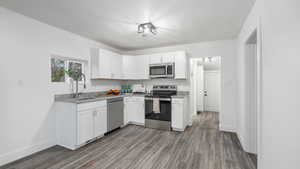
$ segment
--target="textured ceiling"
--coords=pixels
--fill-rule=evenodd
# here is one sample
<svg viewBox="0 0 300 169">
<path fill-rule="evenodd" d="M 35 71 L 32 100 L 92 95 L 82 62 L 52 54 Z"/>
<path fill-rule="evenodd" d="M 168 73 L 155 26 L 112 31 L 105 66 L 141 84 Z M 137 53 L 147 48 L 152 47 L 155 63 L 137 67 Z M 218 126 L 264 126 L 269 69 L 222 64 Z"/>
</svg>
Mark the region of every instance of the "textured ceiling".
<svg viewBox="0 0 300 169">
<path fill-rule="evenodd" d="M 132 50 L 196 42 L 229 39 L 236 37 L 255 0 L 0 0 L 0 5 L 7 8 L 46 23 L 69 31 L 104 43 L 121 50 Z M 154 36 L 143 37 L 137 34 L 137 24 L 149 21 L 153 22 L 158 27 L 158 34 Z"/>
</svg>

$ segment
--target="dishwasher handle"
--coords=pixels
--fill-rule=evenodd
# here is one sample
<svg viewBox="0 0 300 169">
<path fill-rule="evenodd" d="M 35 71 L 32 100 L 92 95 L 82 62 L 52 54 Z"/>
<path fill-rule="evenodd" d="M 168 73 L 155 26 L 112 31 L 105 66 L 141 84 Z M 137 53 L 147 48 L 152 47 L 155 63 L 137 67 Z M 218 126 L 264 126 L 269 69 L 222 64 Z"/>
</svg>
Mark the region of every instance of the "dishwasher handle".
<svg viewBox="0 0 300 169">
<path fill-rule="evenodd" d="M 107 103 L 122 102 L 123 102 L 123 97 L 119 97 L 117 98 L 112 98 L 107 100 Z"/>
</svg>

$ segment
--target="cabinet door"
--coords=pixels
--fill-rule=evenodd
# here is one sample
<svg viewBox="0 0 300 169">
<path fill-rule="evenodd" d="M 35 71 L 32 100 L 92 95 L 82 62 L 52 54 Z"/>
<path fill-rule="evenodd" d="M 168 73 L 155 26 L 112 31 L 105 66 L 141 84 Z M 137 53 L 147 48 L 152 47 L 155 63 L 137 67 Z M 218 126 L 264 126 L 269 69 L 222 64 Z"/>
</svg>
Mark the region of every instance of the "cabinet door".
<svg viewBox="0 0 300 169">
<path fill-rule="evenodd" d="M 162 63 L 162 54 L 151 54 L 153 55 L 149 55 L 149 60 L 150 64 L 158 64 Z"/>
<path fill-rule="evenodd" d="M 99 71 L 98 69 L 99 78 L 111 79 L 112 74 L 111 71 L 111 62 L 112 52 L 108 51 L 109 50 L 100 49 L 99 54 L 99 58 L 98 62 L 99 68 L 98 67 Z"/>
<path fill-rule="evenodd" d="M 82 111 L 78 112 L 78 133 L 77 144 L 80 145 L 93 138 L 94 136 L 94 110 L 85 110 L 87 111 Z"/>
<path fill-rule="evenodd" d="M 172 127 L 178 130 L 178 129 L 180 130 L 184 130 L 184 121 L 183 110 L 184 112 L 183 108 L 184 106 L 183 99 L 172 99 L 172 118 L 171 123 Z"/>
<path fill-rule="evenodd" d="M 145 124 L 145 107 L 144 100 L 142 101 L 137 101 L 135 105 L 136 105 L 136 109 L 135 113 L 136 119 L 135 119 L 138 124 Z"/>
<path fill-rule="evenodd" d="M 124 100 L 124 125 L 126 125 L 130 122 L 129 118 L 130 106 L 128 101 L 126 101 L 127 99 L 126 97 Z"/>
<path fill-rule="evenodd" d="M 143 79 L 149 79 L 149 59 L 148 55 L 137 55 L 139 56 L 135 56 L 133 62 L 135 64 L 134 69 L 135 67 L 134 74 L 134 78 L 138 80 Z"/>
<path fill-rule="evenodd" d="M 123 67 L 124 79 L 135 80 L 149 79 L 149 62 L 148 55 L 138 55 L 136 56 L 124 55 L 122 61 L 123 59 Z"/>
<path fill-rule="evenodd" d="M 112 79 L 122 79 L 123 76 L 121 75 L 123 74 L 122 71 L 122 56 L 116 53 L 111 52 L 110 65 L 111 72 L 112 76 Z"/>
<path fill-rule="evenodd" d="M 187 77 L 187 60 L 185 52 L 178 52 L 177 54 L 176 52 L 175 59 L 175 79 L 186 79 Z"/>
<path fill-rule="evenodd" d="M 135 79 L 136 67 L 138 64 L 135 63 L 139 63 L 134 60 L 135 58 L 135 56 L 125 55 L 123 57 L 123 69 L 124 79 L 132 80 Z"/>
<path fill-rule="evenodd" d="M 99 75 L 99 49 L 97 48 L 92 48 L 90 49 L 91 59 L 90 63 L 91 67 L 91 78 L 94 79 L 100 78 Z"/>
<path fill-rule="evenodd" d="M 142 97 L 131 97 L 127 99 L 125 99 L 124 115 L 124 124 L 126 124 L 130 122 L 132 122 L 136 124 L 144 124 L 145 122 L 145 109 L 144 98 Z"/>
<path fill-rule="evenodd" d="M 129 101 L 128 100 L 125 104 L 125 114 L 126 118 L 125 116 L 124 119 L 126 124 L 132 122 L 136 122 L 135 113 L 136 109 L 135 111 L 135 102 Z"/>
<path fill-rule="evenodd" d="M 105 106 L 101 107 L 100 107 L 95 110 L 94 117 L 94 137 L 98 137 L 103 135 L 103 134 L 107 132 L 107 107 Z"/>
<path fill-rule="evenodd" d="M 165 63 L 173 63 L 174 61 L 174 53 L 164 53 L 162 57 L 162 62 Z"/>
</svg>

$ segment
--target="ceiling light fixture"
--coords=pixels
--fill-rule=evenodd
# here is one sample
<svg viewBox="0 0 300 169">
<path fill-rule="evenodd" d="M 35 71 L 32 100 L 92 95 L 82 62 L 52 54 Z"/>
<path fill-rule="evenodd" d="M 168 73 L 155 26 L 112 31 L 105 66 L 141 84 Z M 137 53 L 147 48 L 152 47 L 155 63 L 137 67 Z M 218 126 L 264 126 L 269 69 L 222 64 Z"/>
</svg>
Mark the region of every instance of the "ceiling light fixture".
<svg viewBox="0 0 300 169">
<path fill-rule="evenodd" d="M 138 33 L 142 34 L 142 36 L 146 36 L 151 33 L 155 35 L 157 34 L 157 28 L 150 22 L 146 22 L 148 23 L 139 24 L 138 27 Z"/>
</svg>

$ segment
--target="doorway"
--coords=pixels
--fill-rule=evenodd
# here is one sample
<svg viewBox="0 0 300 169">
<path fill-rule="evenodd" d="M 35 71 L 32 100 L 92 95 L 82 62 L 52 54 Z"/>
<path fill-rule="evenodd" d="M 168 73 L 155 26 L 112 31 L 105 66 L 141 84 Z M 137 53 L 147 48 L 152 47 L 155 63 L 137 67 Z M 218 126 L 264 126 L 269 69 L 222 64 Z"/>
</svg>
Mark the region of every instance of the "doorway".
<svg viewBox="0 0 300 169">
<path fill-rule="evenodd" d="M 196 115 L 202 112 L 220 112 L 221 88 L 221 57 L 215 56 L 216 57 L 195 58 L 191 59 L 190 64 L 191 71 L 190 69 L 191 76 L 190 80 L 191 86 L 191 104 L 193 116 L 198 116 Z"/>
</svg>

